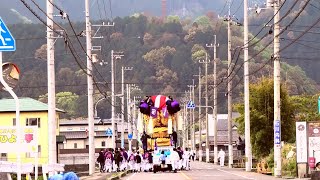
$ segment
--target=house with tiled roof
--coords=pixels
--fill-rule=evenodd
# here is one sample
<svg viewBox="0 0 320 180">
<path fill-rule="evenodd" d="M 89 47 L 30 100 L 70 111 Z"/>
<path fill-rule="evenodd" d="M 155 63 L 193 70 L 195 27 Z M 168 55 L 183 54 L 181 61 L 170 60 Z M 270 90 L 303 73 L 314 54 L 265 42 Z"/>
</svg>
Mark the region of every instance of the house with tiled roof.
<svg viewBox="0 0 320 180">
<path fill-rule="evenodd" d="M 49 133 L 48 122 L 48 105 L 46 104 L 31 98 L 19 98 L 20 108 L 20 124 L 23 128 L 23 126 L 33 126 L 37 127 L 38 135 L 38 150 L 39 164 L 44 164 L 48 163 L 49 151 L 48 147 L 49 145 L 49 136 L 48 131 Z M 8 99 L 4 98 L 0 100 L 0 128 L 12 127 L 16 126 L 16 108 L 14 99 Z M 35 153 L 25 153 L 21 155 L 21 159 L 23 163 L 34 162 Z M 16 153 L 1 153 L 1 160 L 16 161 Z M 59 114 L 64 111 L 57 109 L 57 124 L 56 135 L 60 134 L 59 133 Z M 57 144 L 63 142 L 64 138 L 57 135 Z"/>
</svg>

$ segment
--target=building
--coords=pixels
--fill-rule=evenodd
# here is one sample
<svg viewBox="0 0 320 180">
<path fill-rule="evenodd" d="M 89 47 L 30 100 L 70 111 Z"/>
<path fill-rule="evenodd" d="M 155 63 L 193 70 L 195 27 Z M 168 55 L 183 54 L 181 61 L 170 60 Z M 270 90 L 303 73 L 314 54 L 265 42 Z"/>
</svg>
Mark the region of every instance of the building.
<svg viewBox="0 0 320 180">
<path fill-rule="evenodd" d="M 61 120 L 59 125 L 60 127 L 60 134 L 66 136 L 66 143 L 59 149 L 88 149 L 89 145 L 88 130 L 88 119 L 83 119 L 81 120 Z M 112 147 L 112 138 L 106 134 L 108 129 L 112 130 L 112 124 L 110 119 L 94 119 L 95 137 L 95 148 L 98 149 L 104 148 L 108 148 Z M 121 147 L 121 133 L 122 127 L 121 123 L 117 123 L 122 119 L 115 119 L 116 123 L 116 131 L 115 129 L 116 134 L 115 135 L 117 147 Z M 128 139 L 127 141 L 128 133 L 128 127 L 127 123 L 124 123 L 125 148 L 128 146 Z"/>
<path fill-rule="evenodd" d="M 37 127 L 38 133 L 38 152 L 39 164 L 44 164 L 48 163 L 49 151 L 48 149 L 49 145 L 49 136 L 48 131 L 49 133 L 48 122 L 48 105 L 39 101 L 29 98 L 19 98 L 20 106 L 20 123 L 21 127 L 26 126 L 33 126 Z M 0 99 L 0 127 L 3 128 L 13 127 L 16 126 L 16 110 L 15 103 L 14 99 Z M 34 153 L 22 153 L 21 156 L 22 163 L 33 162 L 35 157 Z M 17 157 L 16 158 L 16 153 L 1 153 L 1 160 L 16 161 Z M 59 134 L 59 113 L 64 111 L 57 109 L 57 126 L 56 133 Z M 58 141 L 63 139 L 59 135 L 57 138 L 57 143 L 62 143 Z"/>
<path fill-rule="evenodd" d="M 65 136 L 65 143 L 59 146 L 59 163 L 70 165 L 79 165 L 88 164 L 89 141 L 88 134 L 88 119 L 82 119 L 80 120 L 61 120 L 59 126 L 60 124 L 60 135 Z M 95 137 L 94 139 L 95 143 L 95 148 L 96 156 L 98 156 L 98 153 L 101 149 L 110 148 L 112 147 L 112 140 L 111 136 L 108 136 L 106 132 L 109 128 L 112 132 L 112 124 L 110 119 L 94 119 Z M 116 146 L 121 148 L 121 132 L 122 128 L 121 119 L 115 119 L 116 123 Z M 124 147 L 128 149 L 128 134 L 127 123 L 124 123 L 124 136 L 125 138 Z M 137 142 L 134 139 L 132 145 Z"/>
<path fill-rule="evenodd" d="M 227 117 L 228 119 L 228 114 L 218 114 L 217 117 L 217 140 L 218 150 L 223 149 L 224 151 L 228 151 L 228 142 L 229 144 L 228 137 L 228 122 Z M 234 122 L 232 125 L 232 139 L 233 149 L 237 151 L 237 146 L 239 143 L 239 139 L 243 138 L 239 135 L 237 126 Z M 214 134 L 213 129 L 215 128 L 209 128 L 209 142 L 210 151 L 214 151 Z M 201 146 L 204 151 L 205 149 L 205 145 L 206 131 L 205 129 L 201 131 L 202 141 Z M 195 139 L 197 147 L 198 149 L 199 147 L 199 131 L 198 131 L 196 132 L 195 133 Z M 213 127 L 213 118 L 210 118 L 210 115 L 209 117 L 209 127 Z M 233 113 L 233 117 L 234 119 L 240 116 L 238 113 Z"/>
</svg>

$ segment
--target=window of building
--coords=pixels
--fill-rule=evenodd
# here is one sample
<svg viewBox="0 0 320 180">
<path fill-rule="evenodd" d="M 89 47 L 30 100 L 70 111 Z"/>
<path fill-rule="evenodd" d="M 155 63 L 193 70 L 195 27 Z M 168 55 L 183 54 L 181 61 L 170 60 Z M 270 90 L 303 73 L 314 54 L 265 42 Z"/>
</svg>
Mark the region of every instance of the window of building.
<svg viewBox="0 0 320 180">
<path fill-rule="evenodd" d="M 7 153 L 1 153 L 1 158 L 3 158 L 7 157 Z"/>
<path fill-rule="evenodd" d="M 86 149 L 89 149 L 89 145 L 86 145 Z"/>
<path fill-rule="evenodd" d="M 80 127 L 80 130 L 85 130 L 85 127 Z"/>
<path fill-rule="evenodd" d="M 67 128 L 68 131 L 72 131 L 73 129 L 74 128 L 69 128 L 71 127 Z"/>
<path fill-rule="evenodd" d="M 74 143 L 74 149 L 77 149 L 77 143 Z"/>
<path fill-rule="evenodd" d="M 40 129 L 40 118 L 27 118 L 26 121 L 26 126 L 38 126 Z"/>
<path fill-rule="evenodd" d="M 16 118 L 13 118 L 13 126 L 16 126 Z"/>
<path fill-rule="evenodd" d="M 106 143 L 105 141 L 102 141 L 101 144 L 102 147 L 105 147 Z"/>
</svg>

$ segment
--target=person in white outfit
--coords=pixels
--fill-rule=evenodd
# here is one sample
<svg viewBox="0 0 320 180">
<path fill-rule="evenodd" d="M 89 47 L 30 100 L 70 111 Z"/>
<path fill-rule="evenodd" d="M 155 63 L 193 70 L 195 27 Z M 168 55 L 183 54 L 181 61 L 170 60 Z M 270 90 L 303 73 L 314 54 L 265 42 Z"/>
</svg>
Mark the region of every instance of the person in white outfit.
<svg viewBox="0 0 320 180">
<path fill-rule="evenodd" d="M 176 148 L 174 148 L 170 156 L 172 165 L 172 169 L 176 174 L 178 167 L 179 169 L 179 164 L 180 158 Z"/>
<path fill-rule="evenodd" d="M 137 170 L 135 168 L 136 164 L 136 160 L 135 153 L 133 152 L 131 152 L 128 159 L 129 170 L 133 171 Z"/>
<path fill-rule="evenodd" d="M 190 155 L 190 151 L 189 153 L 188 148 L 185 148 L 185 150 L 183 154 L 183 168 L 186 170 L 190 170 L 190 163 L 189 165 L 190 159 L 189 161 Z"/>
<path fill-rule="evenodd" d="M 220 166 L 223 167 L 224 166 L 225 156 L 225 152 L 221 149 L 219 152 L 218 156 L 220 160 Z"/>
</svg>

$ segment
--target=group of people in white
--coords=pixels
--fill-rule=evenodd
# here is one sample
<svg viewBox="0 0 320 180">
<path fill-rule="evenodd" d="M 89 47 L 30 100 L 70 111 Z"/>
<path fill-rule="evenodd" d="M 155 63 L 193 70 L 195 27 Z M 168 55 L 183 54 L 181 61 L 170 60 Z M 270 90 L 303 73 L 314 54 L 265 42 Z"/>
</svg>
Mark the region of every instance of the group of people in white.
<svg viewBox="0 0 320 180">
<path fill-rule="evenodd" d="M 100 172 L 116 172 L 123 171 L 127 169 L 137 172 L 140 171 L 151 171 L 152 169 L 153 159 L 151 151 L 147 151 L 142 154 L 138 151 L 127 151 L 123 148 L 119 148 L 115 150 L 111 149 L 101 150 L 97 159 L 97 161 L 100 165 Z"/>
<path fill-rule="evenodd" d="M 126 170 L 130 170 L 134 172 L 143 172 L 141 171 L 147 172 L 153 170 L 153 151 L 149 151 L 143 152 L 143 150 L 139 151 L 140 150 L 134 151 L 127 151 L 123 148 L 119 148 L 115 150 L 111 149 L 101 150 L 97 159 L 97 163 L 99 163 L 100 167 L 100 172 L 117 172 Z M 195 153 L 187 148 L 183 152 L 179 146 L 177 149 L 175 147 L 168 157 L 162 152 L 160 156 L 159 160 L 161 164 L 165 164 L 167 157 L 170 161 L 172 166 L 172 170 L 176 172 L 178 170 L 190 170 L 190 159 L 194 158 Z"/>
<path fill-rule="evenodd" d="M 139 150 L 135 151 L 127 151 L 123 148 L 119 148 L 115 150 L 111 149 L 101 150 L 97 159 L 97 161 L 100 165 L 100 172 L 117 172 L 126 170 L 130 170 L 136 172 L 140 172 L 142 171 L 147 172 L 153 170 L 153 151 L 146 151 L 141 154 Z M 161 168 L 165 168 L 167 160 L 170 160 L 173 172 L 177 172 L 177 170 L 190 170 L 190 160 L 194 160 L 195 156 L 195 152 L 186 147 L 184 151 L 179 147 L 172 150 L 169 157 L 163 150 L 160 155 L 159 160 L 161 164 Z M 219 152 L 218 157 L 220 162 L 220 166 L 224 166 L 225 156 L 225 152 L 221 149 Z"/>
</svg>

